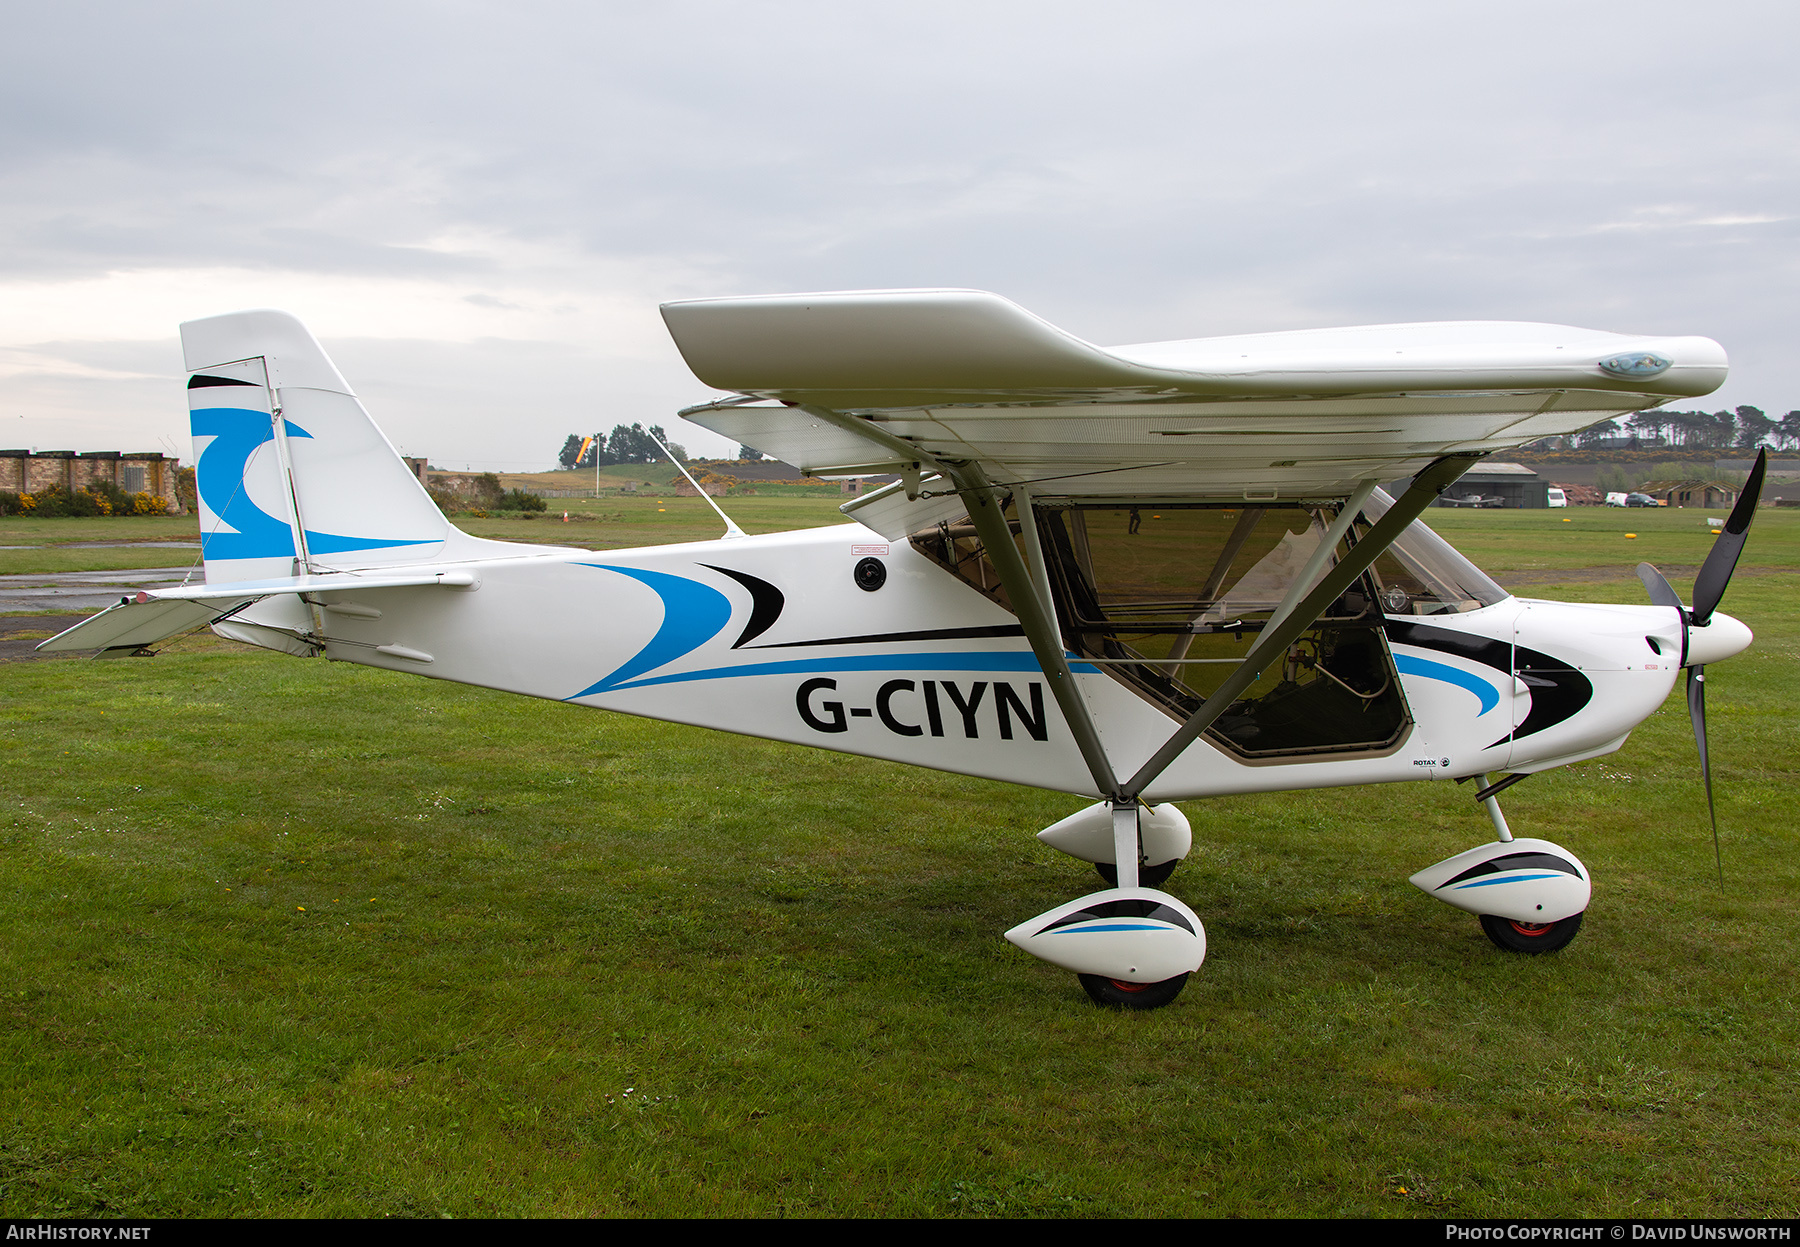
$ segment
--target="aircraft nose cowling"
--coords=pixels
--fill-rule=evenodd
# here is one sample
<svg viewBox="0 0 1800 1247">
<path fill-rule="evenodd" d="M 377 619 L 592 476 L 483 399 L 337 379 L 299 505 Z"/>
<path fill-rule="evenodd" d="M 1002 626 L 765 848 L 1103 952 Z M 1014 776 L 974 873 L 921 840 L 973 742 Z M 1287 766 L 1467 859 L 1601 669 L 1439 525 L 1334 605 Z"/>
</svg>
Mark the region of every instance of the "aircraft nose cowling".
<svg viewBox="0 0 1800 1247">
<path fill-rule="evenodd" d="M 1689 628 L 1687 666 L 1704 666 L 1726 659 L 1745 651 L 1753 641 L 1753 633 L 1745 624 L 1731 616 L 1716 611 L 1706 626 Z"/>
</svg>

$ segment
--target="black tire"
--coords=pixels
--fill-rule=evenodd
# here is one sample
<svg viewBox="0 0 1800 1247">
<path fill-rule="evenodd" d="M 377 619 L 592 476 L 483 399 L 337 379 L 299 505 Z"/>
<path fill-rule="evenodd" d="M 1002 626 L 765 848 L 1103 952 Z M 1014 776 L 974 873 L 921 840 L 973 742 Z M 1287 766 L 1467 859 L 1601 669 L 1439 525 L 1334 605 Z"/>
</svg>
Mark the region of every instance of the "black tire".
<svg viewBox="0 0 1800 1247">
<path fill-rule="evenodd" d="M 1078 974 L 1081 984 L 1096 1004 L 1106 1007 L 1139 1010 L 1155 1009 L 1168 1005 L 1181 993 L 1189 977 L 1188 972 L 1169 979 L 1151 983 L 1132 983 L 1096 975 Z"/>
<path fill-rule="evenodd" d="M 1479 919 L 1484 933 L 1497 947 L 1510 952 L 1532 954 L 1555 952 L 1567 946 L 1575 937 L 1582 925 L 1583 914 L 1579 913 L 1568 918 L 1548 924 L 1519 923 L 1505 918 L 1482 914 Z"/>
<path fill-rule="evenodd" d="M 1177 858 L 1165 863 L 1154 865 L 1140 865 L 1139 874 L 1139 887 L 1158 887 L 1172 876 L 1182 859 Z M 1118 875 L 1116 866 L 1111 863 L 1094 863 L 1095 869 L 1110 886 L 1117 886 Z"/>
</svg>

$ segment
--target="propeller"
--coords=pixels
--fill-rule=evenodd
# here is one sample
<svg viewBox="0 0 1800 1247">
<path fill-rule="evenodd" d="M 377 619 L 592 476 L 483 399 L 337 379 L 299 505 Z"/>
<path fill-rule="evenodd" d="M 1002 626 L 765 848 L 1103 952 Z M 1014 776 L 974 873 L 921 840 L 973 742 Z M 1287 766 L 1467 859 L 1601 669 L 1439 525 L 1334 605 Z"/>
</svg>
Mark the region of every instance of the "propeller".
<svg viewBox="0 0 1800 1247">
<path fill-rule="evenodd" d="M 1722 863 L 1707 744 L 1704 661 L 1690 663 L 1693 630 L 1710 626 L 1744 547 L 1760 496 L 1766 470 L 1767 450 L 1760 450 L 1738 500 L 1695 579 L 1693 608 L 1685 607 L 1665 577 L 1651 563 L 1639 563 L 1637 574 L 1655 605 L 1673 607 L 1683 621 L 1681 664 L 1688 671 L 1686 695 L 1709 807 L 1720 884 L 1723 889 Z"/>
</svg>

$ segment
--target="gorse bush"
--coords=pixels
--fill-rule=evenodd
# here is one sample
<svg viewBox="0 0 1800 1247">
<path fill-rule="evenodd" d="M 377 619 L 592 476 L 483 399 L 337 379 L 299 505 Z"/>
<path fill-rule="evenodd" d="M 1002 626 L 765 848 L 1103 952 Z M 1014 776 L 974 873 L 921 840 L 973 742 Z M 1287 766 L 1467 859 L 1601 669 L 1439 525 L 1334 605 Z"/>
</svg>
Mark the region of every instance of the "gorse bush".
<svg viewBox="0 0 1800 1247">
<path fill-rule="evenodd" d="M 547 503 L 542 497 L 522 489 L 515 488 L 505 491 L 493 505 L 497 511 L 540 512 L 546 510 Z"/>
<path fill-rule="evenodd" d="M 427 486 L 427 493 L 443 514 L 448 515 L 466 508 L 464 502 L 452 491 L 437 485 Z"/>
<path fill-rule="evenodd" d="M 103 494 L 84 489 L 71 492 L 60 486 L 52 486 L 34 494 L 35 506 L 32 513 L 38 517 L 65 517 L 88 518 L 113 515 L 112 501 Z"/>
<path fill-rule="evenodd" d="M 51 518 L 66 517 L 85 518 L 136 515 L 162 515 L 168 512 L 167 502 L 160 497 L 146 492 L 128 493 L 111 482 L 97 481 L 71 493 L 57 484 L 33 494 L 19 494 L 0 490 L 0 515 L 28 515 Z"/>
<path fill-rule="evenodd" d="M 468 493 L 461 493 L 435 484 L 427 487 L 428 494 L 445 515 L 467 514 L 483 519 L 492 512 L 513 512 L 528 515 L 546 510 L 547 504 L 542 497 L 522 489 L 503 489 L 496 474 L 484 473 L 472 479 Z"/>
</svg>

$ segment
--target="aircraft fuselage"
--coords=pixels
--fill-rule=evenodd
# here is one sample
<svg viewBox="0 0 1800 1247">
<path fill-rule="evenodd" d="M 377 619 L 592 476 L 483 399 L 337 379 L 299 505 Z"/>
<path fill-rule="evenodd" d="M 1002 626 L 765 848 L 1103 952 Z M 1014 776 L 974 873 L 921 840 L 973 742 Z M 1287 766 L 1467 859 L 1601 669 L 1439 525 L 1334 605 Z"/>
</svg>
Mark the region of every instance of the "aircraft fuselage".
<svg viewBox="0 0 1800 1247">
<path fill-rule="evenodd" d="M 911 547 L 851 524 L 813 530 L 599 553 L 573 552 L 461 563 L 473 586 L 383 589 L 375 611 L 347 591 L 314 595 L 325 628 L 308 627 L 294 598 L 253 605 L 237 621 L 322 635 L 326 657 L 578 704 L 1095 797 L 1099 795 L 1015 616 Z M 1512 598 L 1457 614 L 1383 617 L 1379 631 L 1398 677 L 1407 719 L 1395 739 L 1368 750 L 1246 759 L 1209 735 L 1196 742 L 1143 794 L 1150 803 L 1236 793 L 1536 770 L 1613 751 L 1668 696 L 1682 661 L 1680 626 L 1673 612 L 1659 607 L 1579 605 Z M 1179 723 L 1096 664 L 1071 656 L 1071 667 L 1118 770 L 1129 771 L 1153 753 Z"/>
</svg>

